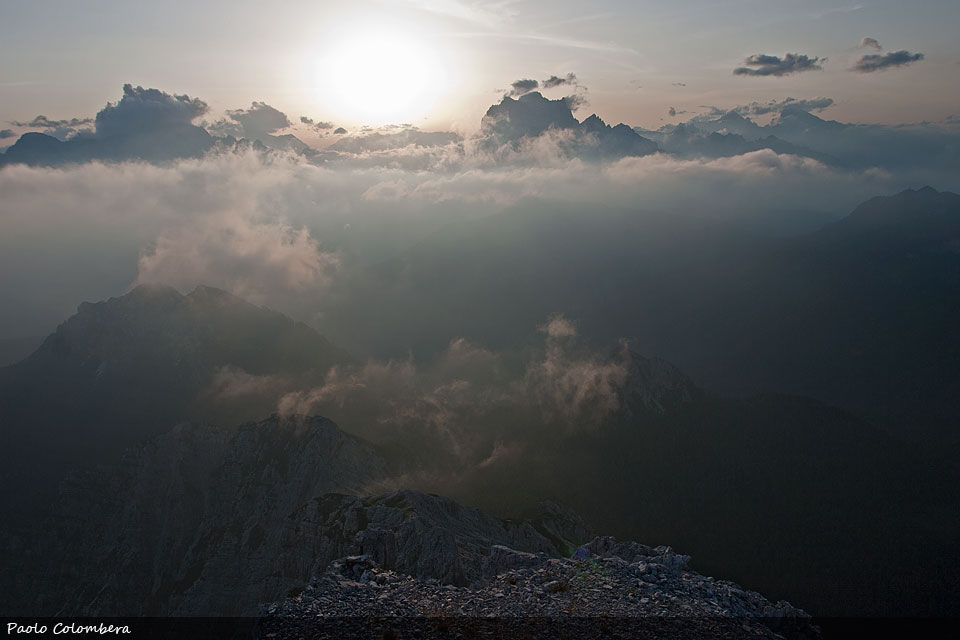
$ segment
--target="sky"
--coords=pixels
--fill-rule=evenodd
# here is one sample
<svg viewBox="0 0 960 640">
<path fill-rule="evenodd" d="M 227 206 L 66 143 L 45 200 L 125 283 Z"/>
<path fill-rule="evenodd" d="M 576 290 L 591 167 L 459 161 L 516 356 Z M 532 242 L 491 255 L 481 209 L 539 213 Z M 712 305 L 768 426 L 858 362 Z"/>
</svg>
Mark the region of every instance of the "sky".
<svg viewBox="0 0 960 640">
<path fill-rule="evenodd" d="M 215 114 L 263 100 L 296 120 L 300 115 L 352 127 L 403 122 L 434 130 L 474 131 L 484 111 L 519 79 L 542 80 L 574 73 L 586 102 L 576 114 L 581 119 L 595 111 L 608 122 L 655 128 L 711 106 L 726 108 L 755 101 L 828 97 L 836 102 L 824 116 L 846 122 L 883 123 L 941 122 L 960 111 L 960 4 L 953 0 L 865 0 L 785 2 L 776 0 L 598 1 L 585 4 L 566 1 L 360 0 L 348 3 L 294 1 L 273 3 L 233 0 L 229 2 L 97 0 L 5 0 L 0 7 L 0 129 L 42 114 L 55 119 L 92 117 L 125 82 L 203 98 Z M 746 65 L 751 56 L 774 56 L 784 61 L 792 53 L 810 62 L 782 75 Z M 853 70 L 862 56 L 902 56 L 867 73 Z M 568 87 L 560 86 L 544 94 L 559 98 Z M 760 73 L 734 73 L 739 67 Z"/>
<path fill-rule="evenodd" d="M 436 0 L 265 3 L 2 0 L 0 7 L 0 297 L 0 339 L 46 334 L 84 302 L 122 294 L 137 284 L 160 282 L 188 291 L 201 284 L 219 287 L 324 329 L 329 292 L 347 287 L 368 267 L 401 254 L 448 225 L 558 201 L 588 213 L 604 208 L 710 217 L 766 235 L 811 232 L 872 197 L 922 187 L 960 192 L 960 3 L 953 1 L 897 2 L 662 1 L 593 3 Z"/>
</svg>

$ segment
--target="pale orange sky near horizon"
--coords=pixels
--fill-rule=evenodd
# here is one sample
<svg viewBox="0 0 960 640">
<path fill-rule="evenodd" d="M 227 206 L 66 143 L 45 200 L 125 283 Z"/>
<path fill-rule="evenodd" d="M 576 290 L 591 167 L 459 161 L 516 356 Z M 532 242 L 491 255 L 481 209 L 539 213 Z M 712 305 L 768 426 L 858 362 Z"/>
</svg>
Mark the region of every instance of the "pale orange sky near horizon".
<svg viewBox="0 0 960 640">
<path fill-rule="evenodd" d="M 684 3 L 601 1 L 588 7 L 568 2 L 470 2 L 463 0 L 360 1 L 347 7 L 331 3 L 289 2 L 272 11 L 255 2 L 167 2 L 161 6 L 105 0 L 91 3 L 11 2 L 0 8 L 0 128 L 42 114 L 55 119 L 92 116 L 108 101 L 117 101 L 124 82 L 199 97 L 212 107 L 208 119 L 261 100 L 285 112 L 295 124 L 302 115 L 355 129 L 405 121 L 429 130 L 450 129 L 467 134 L 477 129 L 482 114 L 518 79 L 575 73 L 589 103 L 575 114 L 581 119 L 594 112 L 608 122 L 653 128 L 683 120 L 709 106 L 728 108 L 756 101 L 825 97 L 836 100 L 821 116 L 842 121 L 883 123 L 940 122 L 960 111 L 960 45 L 954 35 L 960 19 L 960 3 L 935 0 L 907 4 L 889 1 L 804 3 L 698 0 Z M 731 72 L 752 54 L 779 55 L 798 53 L 819 59 L 817 69 L 780 76 L 736 76 Z M 922 61 L 869 74 L 849 71 L 861 55 L 881 55 L 900 50 L 924 53 Z M 377 60 L 360 62 L 356 52 L 393 38 L 390 60 L 380 56 L 391 73 L 383 83 L 370 76 Z M 883 50 L 857 48 L 864 36 L 877 38 Z M 559 87 L 544 94 L 558 98 L 571 88 Z M 404 93 L 416 77 L 420 92 Z M 390 106 L 403 100 L 405 109 Z M 307 131 L 289 130 L 308 138 Z"/>
</svg>

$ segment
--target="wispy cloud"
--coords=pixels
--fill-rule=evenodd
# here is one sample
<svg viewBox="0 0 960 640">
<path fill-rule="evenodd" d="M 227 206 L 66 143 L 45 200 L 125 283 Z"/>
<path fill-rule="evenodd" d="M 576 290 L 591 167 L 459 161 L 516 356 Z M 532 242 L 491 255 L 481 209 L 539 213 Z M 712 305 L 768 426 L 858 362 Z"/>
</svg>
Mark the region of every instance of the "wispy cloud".
<svg viewBox="0 0 960 640">
<path fill-rule="evenodd" d="M 605 12 L 582 16 L 578 16 L 552 23 L 546 26 L 547 29 L 551 28 L 599 20 L 614 18 L 618 15 L 614 12 Z"/>
<path fill-rule="evenodd" d="M 586 50 L 598 52 L 639 55 L 638 50 L 611 42 L 602 42 L 535 33 L 505 32 L 463 32 L 453 35 L 464 38 L 499 38 L 513 40 L 520 40 L 538 43 L 559 48 L 564 48 Z"/>
<path fill-rule="evenodd" d="M 517 4 L 515 1 L 503 0 L 488 2 L 479 1 L 469 2 L 462 0 L 406 0 L 406 4 L 423 11 L 452 18 L 463 21 L 488 27 L 495 27 L 516 16 L 513 6 Z"/>
<path fill-rule="evenodd" d="M 838 14 L 849 14 L 864 9 L 865 5 L 861 3 L 845 7 L 837 7 L 823 10 L 812 14 L 810 19 L 817 20 L 830 16 Z"/>
</svg>

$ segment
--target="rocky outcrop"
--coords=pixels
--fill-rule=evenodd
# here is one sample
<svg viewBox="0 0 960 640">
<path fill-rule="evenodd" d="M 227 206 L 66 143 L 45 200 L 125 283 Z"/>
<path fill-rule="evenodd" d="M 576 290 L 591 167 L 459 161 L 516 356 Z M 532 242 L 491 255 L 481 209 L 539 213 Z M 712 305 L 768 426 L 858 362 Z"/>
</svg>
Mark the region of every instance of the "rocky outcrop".
<svg viewBox="0 0 960 640">
<path fill-rule="evenodd" d="M 434 579 L 446 584 L 464 586 L 474 583 L 490 572 L 491 550 L 501 545 L 526 552 L 546 554 L 550 556 L 566 555 L 591 534 L 577 515 L 551 502 L 544 502 L 531 518 L 522 520 L 502 520 L 444 497 L 401 489 L 378 497 L 364 499 L 336 494 L 319 497 L 305 505 L 290 517 L 295 524 L 287 538 L 291 540 L 311 539 L 315 568 L 320 571 L 333 559 L 347 555 L 365 554 L 380 566 L 425 579 Z"/>
<path fill-rule="evenodd" d="M 820 634 L 806 613 L 782 601 L 774 603 L 731 582 L 703 576 L 686 568 L 690 557 L 676 554 L 668 547 L 652 548 L 632 542 L 621 542 L 601 536 L 576 550 L 571 558 L 553 558 L 543 553 L 524 553 L 500 546 L 492 548 L 491 558 L 497 558 L 497 571 L 468 589 L 383 568 L 371 555 L 348 556 L 332 563 L 324 573 L 315 577 L 302 594 L 262 608 L 261 632 L 276 638 L 299 637 L 305 634 L 329 633 L 341 637 L 390 637 L 414 631 L 419 637 L 453 637 L 484 628 L 498 637 L 532 637 L 817 638 Z"/>
</svg>

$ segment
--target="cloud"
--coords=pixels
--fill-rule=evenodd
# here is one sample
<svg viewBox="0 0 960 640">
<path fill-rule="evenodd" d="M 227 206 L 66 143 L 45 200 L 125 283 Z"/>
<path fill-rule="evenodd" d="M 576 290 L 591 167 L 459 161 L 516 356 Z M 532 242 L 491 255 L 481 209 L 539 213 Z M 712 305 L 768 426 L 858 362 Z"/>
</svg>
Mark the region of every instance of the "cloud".
<svg viewBox="0 0 960 640">
<path fill-rule="evenodd" d="M 668 113 L 671 117 L 688 113 L 688 111 L 686 110 L 678 110 L 674 107 L 671 106 L 668 110 Z"/>
<path fill-rule="evenodd" d="M 309 126 L 319 131 L 331 129 L 334 127 L 334 124 L 329 122 L 323 121 L 315 121 L 312 119 L 305 116 L 300 116 L 300 122 Z"/>
<path fill-rule="evenodd" d="M 230 366 L 224 366 L 215 371 L 210 384 L 204 393 L 210 398 L 217 402 L 225 402 L 230 403 L 255 396 L 266 397 L 276 397 L 291 385 L 291 380 L 279 375 L 255 375 L 238 368 Z"/>
<path fill-rule="evenodd" d="M 857 48 L 871 48 L 877 50 L 882 50 L 882 47 L 879 42 L 875 38 L 869 37 L 863 37 L 860 42 Z"/>
<path fill-rule="evenodd" d="M 733 75 L 760 76 L 782 76 L 794 73 L 823 69 L 818 63 L 822 59 L 818 57 L 811 58 L 805 54 L 787 53 L 782 59 L 776 56 L 761 54 L 752 55 L 744 60 L 744 66 L 734 69 Z"/>
<path fill-rule="evenodd" d="M 200 282 L 223 288 L 255 302 L 263 302 L 275 291 L 300 292 L 319 289 L 328 284 L 339 263 L 337 255 L 323 252 L 307 230 L 293 228 L 280 222 L 259 222 L 231 211 L 206 216 L 202 221 L 164 232 L 140 255 L 137 283 L 165 283 L 185 290 Z"/>
<path fill-rule="evenodd" d="M 116 161 L 135 159 L 153 162 L 168 162 L 178 158 L 200 156 L 213 146 L 213 139 L 203 128 L 193 125 L 193 121 L 207 111 L 207 105 L 202 100 L 184 95 L 172 95 L 162 91 L 124 84 L 122 98 L 116 103 L 107 103 L 93 121 L 95 128 L 75 128 L 89 123 L 90 119 L 51 120 L 42 115 L 29 122 L 16 124 L 36 128 L 45 128 L 43 134 L 24 135 L 0 159 L 0 163 L 23 163 L 45 166 L 54 166 L 93 160 Z M 55 144 L 49 137 L 55 138 L 64 144 Z"/>
<path fill-rule="evenodd" d="M 220 148 L 194 160 L 167 159 L 163 166 L 124 164 L 105 166 L 79 161 L 61 170 L 49 171 L 9 164 L 0 169 L 0 287 L 11 301 L 0 325 L 17 334 L 59 322 L 81 300 L 117 295 L 134 282 L 165 280 L 187 289 L 201 283 L 227 288 L 314 323 L 327 309 L 327 295 L 360 264 L 374 264 L 404 245 L 460 219 L 492 214 L 523 202 L 553 199 L 591 210 L 599 201 L 611 207 L 704 210 L 718 216 L 760 215 L 790 202 L 792 207 L 836 211 L 881 192 L 893 192 L 917 183 L 958 190 L 956 130 L 929 126 L 891 127 L 830 122 L 802 113 L 829 107 L 831 98 L 786 98 L 736 107 L 737 114 L 782 113 L 768 128 L 736 117 L 690 122 L 706 136 L 735 132 L 749 141 L 777 137 L 776 152 L 728 138 L 724 158 L 656 153 L 656 145 L 624 125 L 611 127 L 595 116 L 578 121 L 566 100 L 550 100 L 535 92 L 491 106 L 479 136 L 458 140 L 450 133 L 407 130 L 374 131 L 355 146 L 300 160 L 283 154 Z M 179 137 L 164 130 L 147 139 L 146 149 Z M 33 133 L 32 137 L 58 148 L 71 146 Z M 118 162 L 141 154 L 96 155 Z M 16 154 L 14 144 L 0 159 Z"/>
<path fill-rule="evenodd" d="M 254 101 L 249 109 L 227 110 L 227 120 L 221 120 L 207 127 L 212 131 L 226 135 L 226 134 L 261 140 L 265 142 L 277 131 L 291 126 L 292 124 L 284 113 L 265 103 Z"/>
<path fill-rule="evenodd" d="M 211 165 L 186 165 L 181 168 L 196 181 L 201 190 L 196 195 L 203 204 L 200 212 L 161 229 L 153 240 L 141 250 L 137 265 L 136 283 L 158 282 L 186 290 L 202 283 L 225 289 L 257 303 L 263 303 L 281 296 L 301 295 L 307 291 L 317 293 L 327 286 L 340 264 L 340 259 L 335 253 L 323 251 L 309 230 L 263 210 L 258 202 L 258 188 L 242 187 L 236 180 L 250 179 L 249 168 L 260 163 L 254 154 L 222 158 L 224 162 Z M 280 164 L 272 170 L 266 165 L 260 187 L 269 185 L 271 180 L 283 179 L 285 171 L 291 166 Z M 220 196 L 207 192 L 213 185 L 211 180 L 234 192 Z M 221 173 L 232 164 L 237 171 L 237 177 Z"/>
<path fill-rule="evenodd" d="M 146 89 L 126 83 L 123 87 L 123 97 L 116 103 L 109 103 L 95 116 L 96 136 L 105 137 L 116 137 L 191 125 L 194 120 L 208 112 L 208 105 L 198 98 L 191 98 L 186 95 L 174 95 L 155 89 Z"/>
<path fill-rule="evenodd" d="M 850 70 L 862 73 L 869 73 L 897 67 L 905 66 L 924 59 L 924 54 L 920 53 L 914 53 L 904 50 L 893 52 L 889 52 L 885 54 L 868 54 L 861 57 Z"/>
<path fill-rule="evenodd" d="M 860 149 L 863 170 L 832 168 L 811 159 L 762 151 L 721 159 L 681 159 L 661 153 L 638 157 L 607 156 L 599 164 L 585 161 L 591 151 L 573 130 L 541 129 L 524 138 L 486 146 L 486 137 L 443 146 L 402 148 L 325 158 L 323 164 L 281 154 L 219 153 L 162 165 L 81 163 L 53 170 L 11 164 L 0 169 L 0 286 L 7 303 L 0 324 L 0 335 L 24 335 L 53 328 L 83 300 L 120 295 L 135 281 L 169 279 L 188 290 L 202 283 L 233 290 L 311 323 L 337 299 L 328 297 L 361 264 L 374 264 L 399 248 L 458 220 L 490 215 L 525 202 L 555 200 L 589 210 L 599 203 L 631 210 L 702 210 L 721 217 L 772 215 L 787 202 L 799 209 L 841 211 L 879 193 L 894 192 L 917 183 L 958 191 L 956 156 L 948 155 L 956 137 L 938 128 L 897 129 L 832 124 L 816 142 L 834 144 L 827 154 Z M 805 128 L 793 140 L 810 140 L 815 131 Z M 875 169 L 897 160 L 896 169 Z"/>
<path fill-rule="evenodd" d="M 504 95 L 515 98 L 522 96 L 537 90 L 541 88 L 546 90 L 562 86 L 571 86 L 579 88 L 585 91 L 585 87 L 580 85 L 575 74 L 572 72 L 563 77 L 552 75 L 541 82 L 533 79 L 521 79 L 516 81 L 511 84 L 511 89 Z"/>
<path fill-rule="evenodd" d="M 539 83 L 537 80 L 529 79 L 521 79 L 511 83 L 511 90 L 506 93 L 507 96 L 512 97 L 518 97 L 531 92 L 539 88 Z"/>
<path fill-rule="evenodd" d="M 349 133 L 346 129 L 342 127 L 338 127 L 333 131 L 334 135 L 343 135 Z"/>
<path fill-rule="evenodd" d="M 671 84 L 673 85 L 672 86 L 682 87 L 686 87 L 687 86 L 685 83 L 679 82 L 675 82 Z"/>
<path fill-rule="evenodd" d="M 513 352 L 494 352 L 457 337 L 432 360 L 417 364 L 413 359 L 377 361 L 331 368 L 320 386 L 285 393 L 278 398 L 277 412 L 283 415 L 320 413 L 348 426 L 357 434 L 376 443 L 406 442 L 435 448 L 433 453 L 459 461 L 458 470 L 489 466 L 545 431 L 569 433 L 595 430 L 621 404 L 621 392 L 629 374 L 629 355 L 622 349 L 610 356 L 576 346 L 571 324 L 556 315 L 547 322 L 544 343 L 520 359 Z"/>
<path fill-rule="evenodd" d="M 580 93 L 565 96 L 561 99 L 570 111 L 572 112 L 589 105 L 589 101 L 585 95 Z"/>
<path fill-rule="evenodd" d="M 29 128 L 43 128 L 54 129 L 64 127 L 80 127 L 91 124 L 95 121 L 91 118 L 76 118 L 56 120 L 52 120 L 43 115 L 38 115 L 32 120 L 27 122 L 11 121 L 14 126 Z"/>
<path fill-rule="evenodd" d="M 576 329 L 573 323 L 561 314 L 557 314 L 549 318 L 546 324 L 539 326 L 538 330 L 551 338 L 572 337 L 576 336 Z"/>
<path fill-rule="evenodd" d="M 789 108 L 789 109 L 807 112 L 821 111 L 833 105 L 834 101 L 832 98 L 820 97 L 809 99 L 797 99 L 790 96 L 783 100 L 772 100 L 765 103 L 755 102 L 745 105 L 741 105 L 734 108 L 733 111 L 742 115 L 763 115 L 773 113 L 780 113 Z"/>
<path fill-rule="evenodd" d="M 524 379 L 525 393 L 536 400 L 546 422 L 558 422 L 564 425 L 568 432 L 596 428 L 603 420 L 620 406 L 620 391 L 627 379 L 629 369 L 628 354 L 623 351 L 617 359 L 609 360 L 590 354 L 574 355 L 561 343 L 560 338 L 571 337 L 564 333 L 559 336 L 548 335 L 545 357 L 528 368 Z"/>
<path fill-rule="evenodd" d="M 44 129 L 44 133 L 64 141 L 74 136 L 91 134 L 94 130 L 89 126 L 95 121 L 91 118 L 77 118 L 52 120 L 43 115 L 39 115 L 30 121 L 11 121 L 10 124 L 19 127 L 35 129 Z"/>
<path fill-rule="evenodd" d="M 571 72 L 562 78 L 555 75 L 550 76 L 550 77 L 542 82 L 542 87 L 545 89 L 550 89 L 558 86 L 569 85 L 578 85 L 577 79 L 575 74 Z"/>
<path fill-rule="evenodd" d="M 452 144 L 460 141 L 460 136 L 451 132 L 423 132 L 414 128 L 409 128 L 393 133 L 387 133 L 373 132 L 362 135 L 342 138 L 331 146 L 327 150 L 342 151 L 357 154 L 374 151 L 385 151 L 404 148 L 412 145 L 418 147 L 434 147 Z"/>
<path fill-rule="evenodd" d="M 10 138 L 15 137 L 16 134 L 11 130 L 9 129 L 3 129 L 1 130 L 0 131 L 0 139 L 6 139 Z"/>
</svg>

